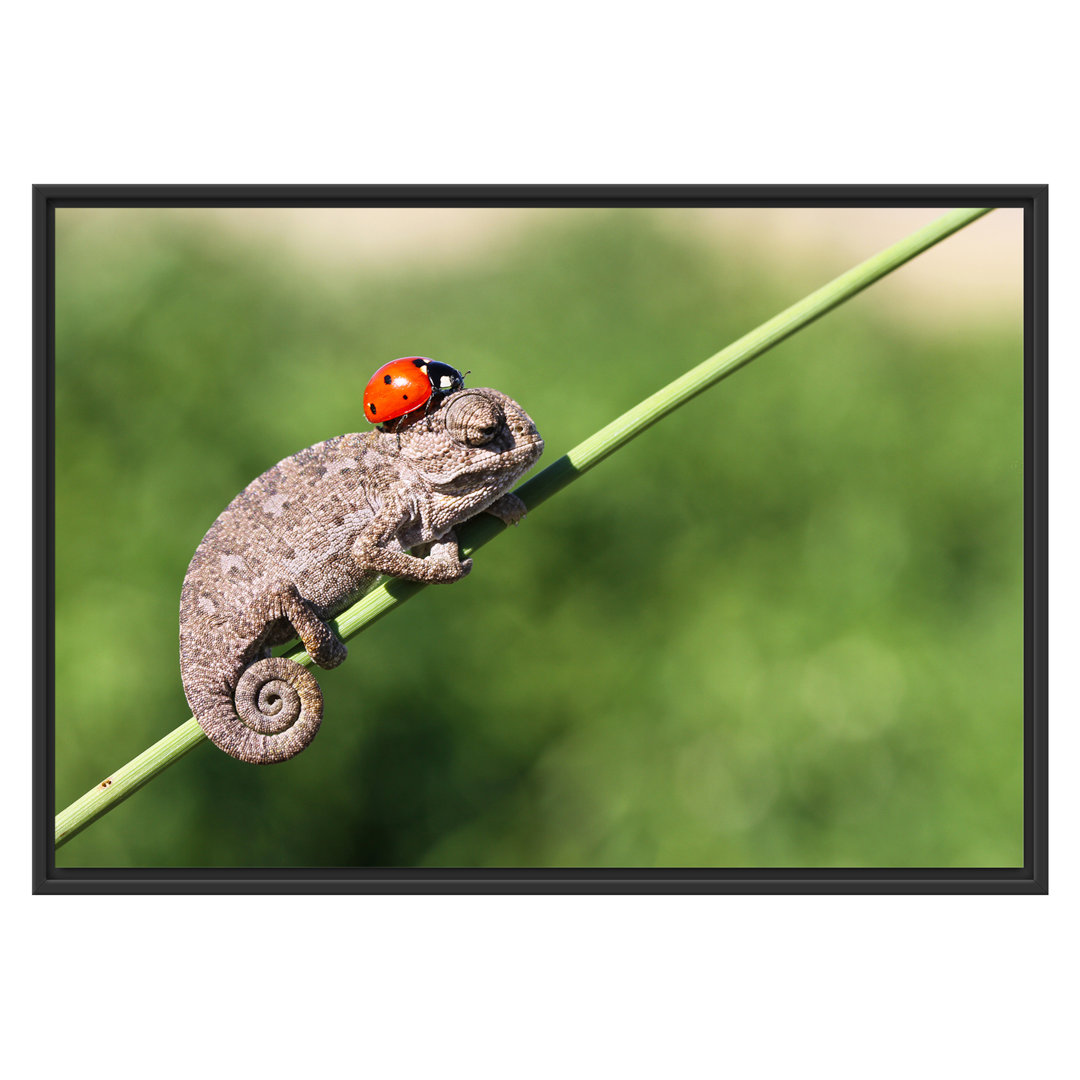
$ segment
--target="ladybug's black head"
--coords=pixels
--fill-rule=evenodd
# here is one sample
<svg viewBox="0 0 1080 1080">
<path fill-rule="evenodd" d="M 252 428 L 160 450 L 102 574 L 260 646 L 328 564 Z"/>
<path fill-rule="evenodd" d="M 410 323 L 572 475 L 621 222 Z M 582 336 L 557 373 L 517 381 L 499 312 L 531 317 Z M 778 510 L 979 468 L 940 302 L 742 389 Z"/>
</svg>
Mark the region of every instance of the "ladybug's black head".
<svg viewBox="0 0 1080 1080">
<path fill-rule="evenodd" d="M 445 395 L 464 388 L 464 377 L 458 370 L 447 364 L 429 360 L 426 365 L 426 370 L 431 384 L 433 395 Z"/>
</svg>

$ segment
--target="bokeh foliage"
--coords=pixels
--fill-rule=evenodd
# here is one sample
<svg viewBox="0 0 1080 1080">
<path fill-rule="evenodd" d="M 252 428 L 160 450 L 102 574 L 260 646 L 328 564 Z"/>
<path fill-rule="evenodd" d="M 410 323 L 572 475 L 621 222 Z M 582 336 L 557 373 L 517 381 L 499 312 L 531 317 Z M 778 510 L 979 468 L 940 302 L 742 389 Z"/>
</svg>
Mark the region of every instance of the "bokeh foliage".
<svg viewBox="0 0 1080 1080">
<path fill-rule="evenodd" d="M 668 418 L 478 554 L 473 575 L 457 586 L 432 588 L 351 642 L 345 667 L 319 675 L 327 707 L 322 731 L 310 749 L 282 767 L 246 767 L 205 744 L 58 852 L 58 866 L 1016 866 L 1022 862 L 1022 345 L 1018 320 L 947 328 L 855 299 Z M 218 512 L 254 475 L 301 447 L 364 425 L 358 405 L 369 373 L 390 357 L 419 352 L 471 370 L 470 385 L 495 385 L 525 404 L 548 443 L 543 466 L 617 414 L 847 266 L 834 266 L 797 285 L 745 250 L 723 252 L 667 228 L 646 211 L 599 211 L 528 234 L 516 245 L 453 265 L 325 269 L 164 212 L 137 229 L 63 210 L 57 213 L 56 486 L 56 809 L 187 718 L 176 658 L 179 586 L 193 549 Z"/>
</svg>

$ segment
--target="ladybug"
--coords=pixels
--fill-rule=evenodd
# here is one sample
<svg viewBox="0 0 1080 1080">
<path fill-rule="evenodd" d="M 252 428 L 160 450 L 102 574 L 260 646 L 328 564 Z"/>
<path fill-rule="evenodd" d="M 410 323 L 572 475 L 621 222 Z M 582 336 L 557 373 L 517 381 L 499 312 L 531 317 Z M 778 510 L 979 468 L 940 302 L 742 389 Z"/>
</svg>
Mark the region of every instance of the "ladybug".
<svg viewBox="0 0 1080 1080">
<path fill-rule="evenodd" d="M 398 418 L 464 386 L 464 375 L 449 365 L 434 361 L 426 357 L 405 357 L 391 361 L 378 369 L 368 383 L 363 396 L 364 414 L 371 423 L 378 424 Z"/>
</svg>

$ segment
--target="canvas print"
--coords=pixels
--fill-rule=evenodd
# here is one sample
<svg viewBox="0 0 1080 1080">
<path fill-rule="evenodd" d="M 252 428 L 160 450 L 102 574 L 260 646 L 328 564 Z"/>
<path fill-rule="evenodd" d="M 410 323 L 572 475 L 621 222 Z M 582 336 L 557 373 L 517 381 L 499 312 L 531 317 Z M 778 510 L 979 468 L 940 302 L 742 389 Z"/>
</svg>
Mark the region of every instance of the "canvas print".
<svg viewBox="0 0 1080 1080">
<path fill-rule="evenodd" d="M 55 213 L 55 814 L 108 787 L 152 746 L 171 756 L 128 796 L 78 821 L 55 849 L 55 868 L 554 870 L 1021 868 L 1025 841 L 1024 522 L 1024 210 L 1006 205 L 982 214 L 730 373 L 627 431 L 607 427 L 806 296 L 953 211 L 951 206 L 60 206 Z"/>
</svg>

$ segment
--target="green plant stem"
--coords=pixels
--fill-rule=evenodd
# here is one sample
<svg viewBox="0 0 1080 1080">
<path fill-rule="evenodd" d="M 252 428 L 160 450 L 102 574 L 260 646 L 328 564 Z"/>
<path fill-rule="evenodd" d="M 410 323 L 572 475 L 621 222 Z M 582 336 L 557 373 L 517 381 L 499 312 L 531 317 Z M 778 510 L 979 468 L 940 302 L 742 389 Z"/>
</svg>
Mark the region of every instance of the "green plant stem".
<svg viewBox="0 0 1080 1080">
<path fill-rule="evenodd" d="M 517 489 L 516 493 L 531 510 L 616 451 L 659 419 L 938 242 L 986 214 L 992 208 L 956 209 L 826 284 L 662 388 L 595 433 Z M 61 846 L 204 740 L 205 734 L 193 717 L 110 776 L 55 817 L 55 847 Z M 334 625 L 341 638 L 350 638 L 422 590 L 424 584 L 391 580 L 374 588 L 337 618 Z M 490 515 L 481 515 L 456 530 L 463 555 L 473 553 L 507 527 Z M 301 646 L 287 654 L 302 664 L 312 662 Z"/>
</svg>

